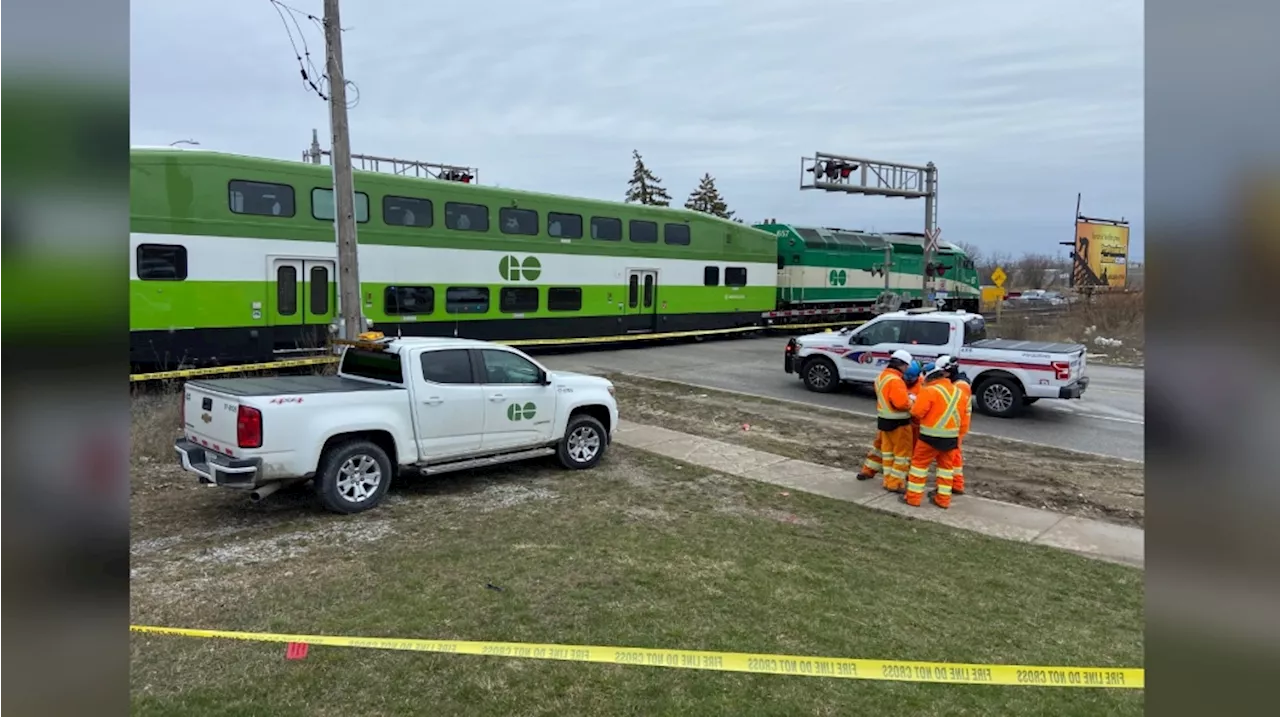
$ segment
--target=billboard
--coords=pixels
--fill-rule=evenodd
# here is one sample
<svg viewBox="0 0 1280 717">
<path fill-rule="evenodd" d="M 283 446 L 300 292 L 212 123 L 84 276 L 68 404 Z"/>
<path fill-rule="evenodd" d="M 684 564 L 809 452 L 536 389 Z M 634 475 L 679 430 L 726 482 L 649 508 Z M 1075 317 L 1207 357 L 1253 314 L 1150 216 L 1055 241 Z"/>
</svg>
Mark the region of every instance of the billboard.
<svg viewBox="0 0 1280 717">
<path fill-rule="evenodd" d="M 1078 219 L 1076 225 L 1073 268 L 1073 285 L 1078 287 L 1089 286 L 1104 286 L 1121 289 L 1126 287 L 1129 235 L 1129 226 L 1122 224 L 1107 223 L 1094 220 Z"/>
</svg>

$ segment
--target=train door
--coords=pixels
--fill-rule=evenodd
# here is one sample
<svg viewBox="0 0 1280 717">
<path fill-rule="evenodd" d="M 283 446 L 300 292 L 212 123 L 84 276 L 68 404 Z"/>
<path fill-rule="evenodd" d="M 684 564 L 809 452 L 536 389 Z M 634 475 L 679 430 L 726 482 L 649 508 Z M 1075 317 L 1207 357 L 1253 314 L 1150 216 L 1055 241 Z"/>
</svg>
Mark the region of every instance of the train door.
<svg viewBox="0 0 1280 717">
<path fill-rule="evenodd" d="M 335 317 L 335 261 L 331 259 L 312 258 L 272 257 L 269 261 L 268 324 L 271 328 L 273 353 L 279 355 L 310 353 L 326 346 L 330 324 Z"/>
<path fill-rule="evenodd" d="M 624 315 L 624 330 L 629 333 L 655 332 L 658 327 L 657 302 L 658 276 L 657 270 L 637 269 L 627 270 L 627 297 Z"/>
</svg>

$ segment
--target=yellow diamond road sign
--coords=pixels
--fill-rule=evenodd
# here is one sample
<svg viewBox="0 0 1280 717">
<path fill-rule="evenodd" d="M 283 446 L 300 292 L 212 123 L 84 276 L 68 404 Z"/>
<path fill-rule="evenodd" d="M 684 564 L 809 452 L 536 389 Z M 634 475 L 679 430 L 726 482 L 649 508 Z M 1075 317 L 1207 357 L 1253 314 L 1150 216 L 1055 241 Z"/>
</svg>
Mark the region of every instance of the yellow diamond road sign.
<svg viewBox="0 0 1280 717">
<path fill-rule="evenodd" d="M 1005 271 L 1000 267 L 996 267 L 992 274 L 992 282 L 998 287 L 1003 287 L 1004 284 L 1007 278 Z"/>
</svg>

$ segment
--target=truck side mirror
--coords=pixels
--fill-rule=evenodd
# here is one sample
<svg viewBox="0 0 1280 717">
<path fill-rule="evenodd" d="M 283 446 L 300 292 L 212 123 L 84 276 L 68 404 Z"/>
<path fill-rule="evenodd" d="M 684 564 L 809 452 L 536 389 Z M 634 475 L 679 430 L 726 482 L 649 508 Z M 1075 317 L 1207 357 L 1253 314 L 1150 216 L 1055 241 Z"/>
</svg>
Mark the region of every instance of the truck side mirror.
<svg viewBox="0 0 1280 717">
<path fill-rule="evenodd" d="M 547 371 L 539 369 L 538 382 L 541 385 L 546 386 L 551 384 L 551 380 Z"/>
</svg>

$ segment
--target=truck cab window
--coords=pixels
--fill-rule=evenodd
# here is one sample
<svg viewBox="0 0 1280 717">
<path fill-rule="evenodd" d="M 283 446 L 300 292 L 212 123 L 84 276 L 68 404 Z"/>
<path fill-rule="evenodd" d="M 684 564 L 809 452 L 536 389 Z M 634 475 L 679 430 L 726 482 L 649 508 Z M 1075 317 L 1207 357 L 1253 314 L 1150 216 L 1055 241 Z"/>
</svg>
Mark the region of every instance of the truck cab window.
<svg viewBox="0 0 1280 717">
<path fill-rule="evenodd" d="M 896 320 L 886 320 L 869 325 L 860 332 L 855 335 L 853 343 L 861 345 L 874 345 L 886 343 L 903 343 L 907 322 Z"/>
<path fill-rule="evenodd" d="M 520 356 L 510 352 L 487 349 L 481 351 L 485 370 L 486 382 L 492 384 L 537 384 L 541 372 L 536 365 Z"/>
<path fill-rule="evenodd" d="M 933 346 L 946 346 L 950 340 L 950 324 L 946 322 L 932 321 L 917 321 L 907 323 L 907 331 L 904 343 Z"/>
<path fill-rule="evenodd" d="M 450 350 L 428 351 L 421 354 L 421 363 L 424 380 L 438 384 L 470 384 L 474 382 L 469 351 L 465 349 L 448 349 Z"/>
</svg>

